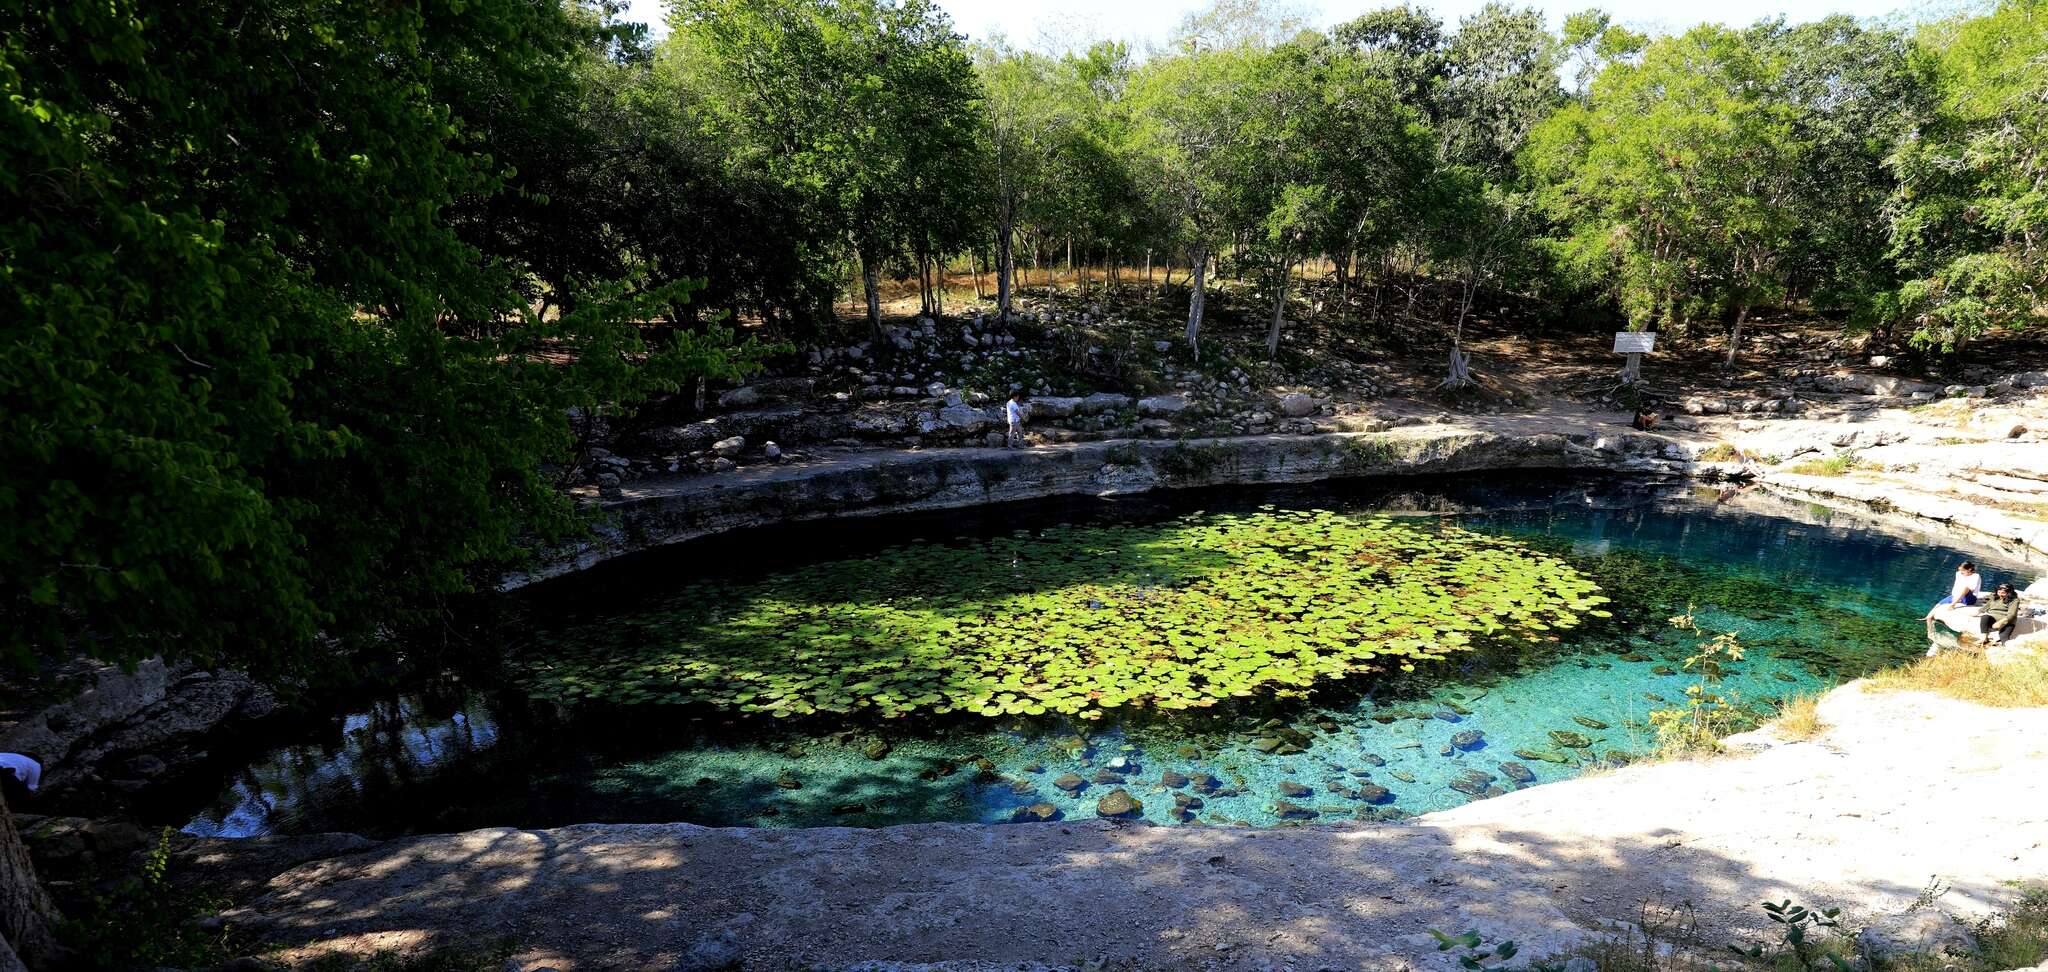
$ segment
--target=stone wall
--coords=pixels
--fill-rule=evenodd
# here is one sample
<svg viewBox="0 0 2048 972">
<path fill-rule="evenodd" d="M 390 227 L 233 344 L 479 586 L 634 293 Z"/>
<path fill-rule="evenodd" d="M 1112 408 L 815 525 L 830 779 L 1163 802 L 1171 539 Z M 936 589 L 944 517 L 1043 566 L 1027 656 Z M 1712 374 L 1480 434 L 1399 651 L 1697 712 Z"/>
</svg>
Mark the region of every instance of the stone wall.
<svg viewBox="0 0 2048 972">
<path fill-rule="evenodd" d="M 1690 468 L 1688 448 L 1671 438 L 1604 424 L 1555 422 L 1523 428 L 1483 428 L 1455 425 L 1414 425 L 1376 432 L 1254 436 L 1173 441 L 1111 440 L 1013 450 L 987 449 L 857 452 L 816 464 L 743 470 L 715 478 L 686 477 L 629 486 L 602 506 L 609 519 L 592 541 L 561 551 L 534 571 L 508 576 L 502 586 L 508 589 L 582 569 L 616 556 L 737 529 L 836 517 L 944 509 L 1058 496 L 1103 495 L 1219 485 L 1308 482 L 1348 477 L 1439 474 L 1491 470 L 1604 470 L 1635 473 L 1682 474 Z"/>
</svg>

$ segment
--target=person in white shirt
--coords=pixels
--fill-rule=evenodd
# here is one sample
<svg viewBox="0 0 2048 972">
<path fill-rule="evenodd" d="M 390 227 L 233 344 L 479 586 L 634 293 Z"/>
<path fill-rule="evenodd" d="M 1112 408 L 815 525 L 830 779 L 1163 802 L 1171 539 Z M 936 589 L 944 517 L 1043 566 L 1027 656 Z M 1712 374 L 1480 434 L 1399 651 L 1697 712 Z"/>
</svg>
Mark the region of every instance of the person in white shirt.
<svg viewBox="0 0 2048 972">
<path fill-rule="evenodd" d="M 1022 429 L 1024 410 L 1020 402 L 1021 392 L 1013 392 L 1006 404 L 1007 429 L 1006 444 L 1007 448 L 1017 448 L 1023 445 L 1023 434 Z"/>
<path fill-rule="evenodd" d="M 0 771 L 9 774 L 31 794 L 39 789 L 42 767 L 36 760 L 18 753 L 0 752 Z"/>
<path fill-rule="evenodd" d="M 1983 579 L 1973 563 L 1966 561 L 1960 565 L 1955 575 L 1950 594 L 1935 604 L 1926 617 L 1931 620 L 1937 610 L 1945 606 L 1975 606 L 1982 589 Z"/>
</svg>

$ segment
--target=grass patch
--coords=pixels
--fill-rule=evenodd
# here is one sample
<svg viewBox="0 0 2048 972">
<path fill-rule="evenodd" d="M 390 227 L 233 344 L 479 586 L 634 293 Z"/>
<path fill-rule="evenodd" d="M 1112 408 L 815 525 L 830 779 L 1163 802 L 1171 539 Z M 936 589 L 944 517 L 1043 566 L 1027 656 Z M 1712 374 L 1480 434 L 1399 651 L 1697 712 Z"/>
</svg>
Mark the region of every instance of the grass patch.
<svg viewBox="0 0 2048 972">
<path fill-rule="evenodd" d="M 1979 654 L 1963 651 L 1947 651 L 1902 667 L 1885 670 L 1871 677 L 1870 682 L 1874 688 L 1893 691 L 1908 690 L 1928 691 L 1979 704 L 1996 707 L 2048 706 L 2048 662 L 2037 658 L 2020 658 L 1996 666 Z"/>
<path fill-rule="evenodd" d="M 1820 696 L 1813 694 L 1800 694 L 1787 699 L 1776 716 L 1770 724 L 1782 738 L 1794 740 L 1805 740 L 1813 738 L 1827 727 L 1818 717 L 1817 706 Z"/>
<path fill-rule="evenodd" d="M 1733 462 L 1742 460 L 1742 454 L 1732 445 L 1725 442 L 1717 442 L 1698 453 L 1697 461 L 1708 462 Z"/>
<path fill-rule="evenodd" d="M 1842 476 L 1860 467 L 1863 462 L 1852 452 L 1841 452 L 1825 459 L 1808 460 L 1786 467 L 1786 471 L 1797 474 L 1820 476 Z"/>
</svg>

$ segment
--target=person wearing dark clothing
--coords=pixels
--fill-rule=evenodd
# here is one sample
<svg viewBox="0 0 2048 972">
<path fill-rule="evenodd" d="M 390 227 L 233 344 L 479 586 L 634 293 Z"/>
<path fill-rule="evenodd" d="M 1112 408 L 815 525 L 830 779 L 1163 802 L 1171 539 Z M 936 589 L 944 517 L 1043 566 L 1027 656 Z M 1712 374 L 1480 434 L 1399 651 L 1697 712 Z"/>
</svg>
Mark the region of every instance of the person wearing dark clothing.
<svg viewBox="0 0 2048 972">
<path fill-rule="evenodd" d="M 1994 634 L 1998 641 L 2002 642 L 2011 638 L 2015 629 L 2019 608 L 2019 600 L 2011 584 L 2001 584 L 1993 596 L 1984 602 L 1984 612 L 1980 619 L 1980 627 L 1985 643 L 1992 643 Z"/>
</svg>

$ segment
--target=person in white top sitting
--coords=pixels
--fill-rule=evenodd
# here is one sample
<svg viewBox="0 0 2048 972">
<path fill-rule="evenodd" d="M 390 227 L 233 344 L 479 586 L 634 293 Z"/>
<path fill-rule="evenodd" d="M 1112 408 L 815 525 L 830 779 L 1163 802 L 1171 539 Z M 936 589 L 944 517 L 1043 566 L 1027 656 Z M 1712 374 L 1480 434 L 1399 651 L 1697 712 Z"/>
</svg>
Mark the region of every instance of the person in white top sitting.
<svg viewBox="0 0 2048 972">
<path fill-rule="evenodd" d="M 1925 617 L 1931 620 L 1938 609 L 1947 606 L 1975 606 L 1978 600 L 1983 581 L 1973 562 L 1964 561 L 1958 569 L 1949 595 L 1936 603 Z"/>
<path fill-rule="evenodd" d="M 1023 445 L 1023 426 L 1024 409 L 1020 402 L 1021 392 L 1013 392 L 1006 404 L 1007 429 L 1006 444 L 1007 448 L 1017 448 Z"/>
</svg>

